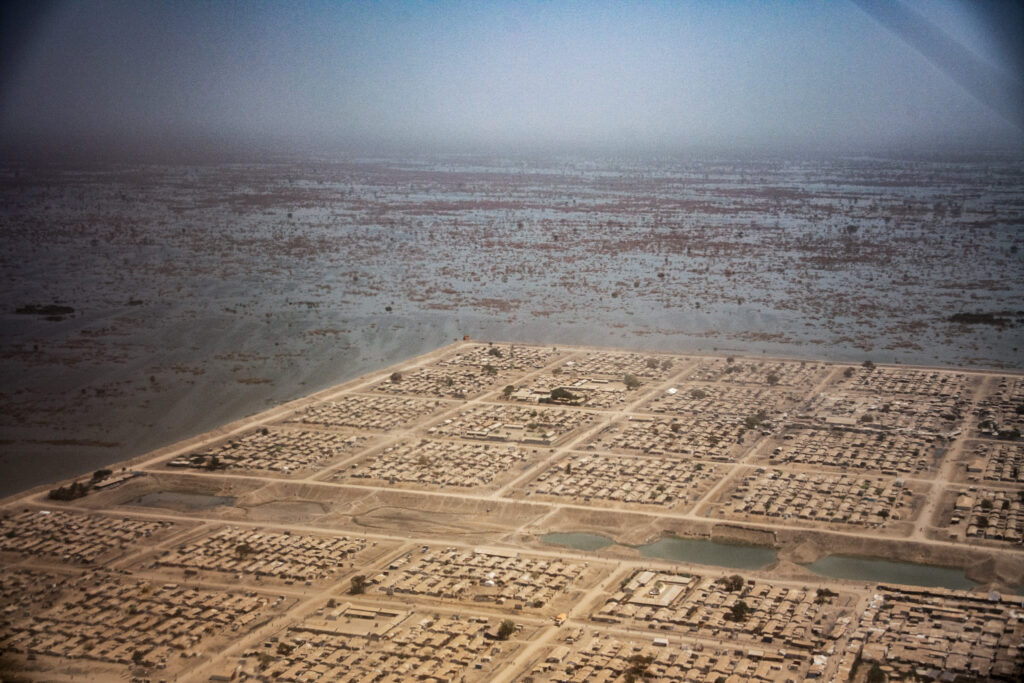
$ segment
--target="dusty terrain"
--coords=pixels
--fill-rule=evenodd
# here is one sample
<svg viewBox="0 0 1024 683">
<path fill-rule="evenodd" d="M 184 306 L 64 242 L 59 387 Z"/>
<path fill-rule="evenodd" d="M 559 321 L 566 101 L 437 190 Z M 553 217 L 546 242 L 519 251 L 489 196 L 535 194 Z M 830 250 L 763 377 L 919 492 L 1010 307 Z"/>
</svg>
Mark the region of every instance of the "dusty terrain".
<svg viewBox="0 0 1024 683">
<path fill-rule="evenodd" d="M 1024 496 L 1021 482 L 1003 480 L 1007 452 L 976 445 L 1020 442 L 984 427 L 986 405 L 1020 374 L 1004 372 L 783 359 L 465 341 L 447 346 L 86 476 L 8 497 L 1 511 L 0 645 L 5 669 L 32 680 L 273 680 L 324 677 L 357 680 L 575 680 L 582 675 L 622 681 L 631 673 L 669 682 L 691 676 L 768 680 L 861 679 L 874 661 L 893 679 L 919 668 L 954 671 L 986 680 L 1014 680 L 1024 669 L 1019 590 L 1024 581 L 1021 519 L 1009 503 Z M 808 565 L 837 554 L 920 563 L 907 580 L 828 578 Z M 594 533 L 610 545 L 589 552 L 551 544 L 550 533 Z M 971 590 L 932 589 L 928 564 L 956 568 Z M 651 553 L 677 537 L 697 544 L 669 555 Z M 935 621 L 895 618 L 902 612 L 932 614 Z M 938 418 L 919 407 L 948 401 Z M 769 554 L 744 565 L 752 551 Z"/>
</svg>

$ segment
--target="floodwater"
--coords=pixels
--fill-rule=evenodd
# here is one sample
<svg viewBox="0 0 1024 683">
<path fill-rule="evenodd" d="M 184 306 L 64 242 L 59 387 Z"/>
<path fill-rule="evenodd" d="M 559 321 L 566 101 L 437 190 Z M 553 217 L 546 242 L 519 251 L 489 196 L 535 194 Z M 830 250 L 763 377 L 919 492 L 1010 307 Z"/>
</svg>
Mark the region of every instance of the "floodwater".
<svg viewBox="0 0 1024 683">
<path fill-rule="evenodd" d="M 963 570 L 928 565 L 851 556 L 831 555 L 805 566 L 816 574 L 827 577 L 875 583 L 888 583 L 965 590 L 971 589 L 979 585 L 965 577 Z M 756 546 L 734 545 L 702 539 L 664 537 L 652 543 L 634 547 L 647 557 L 737 569 L 761 569 L 776 561 L 777 553 L 774 549 Z M 540 538 L 543 542 L 588 552 L 596 551 L 614 544 L 614 539 L 602 535 L 586 533 L 551 533 Z"/>
<path fill-rule="evenodd" d="M 93 471 L 463 338 L 547 344 L 586 344 L 679 353 L 710 351 L 833 360 L 1024 368 L 1024 244 L 1019 207 L 1024 204 L 1024 162 L 993 157 L 973 163 L 856 159 L 503 160 L 459 159 L 292 160 L 268 164 L 0 167 L 0 274 L 0 496 Z M 950 323 L 952 312 L 1007 313 L 999 325 Z M 70 315 L 36 315 L 33 307 L 56 305 L 75 309 Z"/>
<path fill-rule="evenodd" d="M 740 569 L 759 569 L 769 565 L 775 561 L 777 553 L 774 549 L 754 546 L 727 544 L 704 539 L 694 539 L 671 537 L 664 537 L 655 542 L 638 546 L 628 546 L 635 548 L 644 556 L 675 561 Z M 540 538 L 543 542 L 584 551 L 595 551 L 614 544 L 614 540 L 602 535 L 583 533 L 551 533 Z"/>
<path fill-rule="evenodd" d="M 809 570 L 827 577 L 877 583 L 889 583 L 963 590 L 974 588 L 979 584 L 966 578 L 963 570 L 936 566 L 851 556 L 831 555 L 805 566 Z"/>
<path fill-rule="evenodd" d="M 703 539 L 688 539 L 672 537 L 663 537 L 657 541 L 637 548 L 644 556 L 677 561 L 739 569 L 759 569 L 774 563 L 778 554 L 774 549 L 756 546 L 727 544 Z"/>
</svg>

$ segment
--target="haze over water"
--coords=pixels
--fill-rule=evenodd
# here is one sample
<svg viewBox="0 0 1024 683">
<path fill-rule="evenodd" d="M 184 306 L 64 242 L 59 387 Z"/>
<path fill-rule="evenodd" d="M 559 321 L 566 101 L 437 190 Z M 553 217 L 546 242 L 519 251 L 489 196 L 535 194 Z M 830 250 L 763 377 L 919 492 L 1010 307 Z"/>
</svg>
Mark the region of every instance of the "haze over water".
<svg viewBox="0 0 1024 683">
<path fill-rule="evenodd" d="M 32 151 L 216 156 L 218 148 L 240 152 L 342 149 L 558 151 L 582 149 L 667 153 L 700 148 L 869 153 L 911 148 L 921 151 L 1021 148 L 1023 114 L 1021 12 L 1006 2 L 883 3 L 863 0 L 855 2 L 729 3 L 496 2 L 492 3 L 74 2 L 35 3 L 6 9 L 0 104 L 0 134 L 5 143 Z"/>
</svg>

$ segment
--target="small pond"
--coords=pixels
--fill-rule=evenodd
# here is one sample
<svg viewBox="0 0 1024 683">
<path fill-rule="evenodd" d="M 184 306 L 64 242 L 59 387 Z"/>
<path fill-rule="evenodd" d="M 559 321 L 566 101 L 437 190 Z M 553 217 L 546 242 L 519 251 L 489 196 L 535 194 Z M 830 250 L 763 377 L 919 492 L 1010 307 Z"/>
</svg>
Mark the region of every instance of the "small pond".
<svg viewBox="0 0 1024 683">
<path fill-rule="evenodd" d="M 758 569 L 773 563 L 776 558 L 776 550 L 767 547 L 728 544 L 704 539 L 696 539 L 669 537 L 665 537 L 646 545 L 632 546 L 645 556 L 668 560 L 741 569 Z M 616 542 L 609 537 L 587 533 L 551 533 L 540 538 L 543 542 L 584 551 L 595 551 L 612 545 Z"/>
<path fill-rule="evenodd" d="M 963 570 L 936 566 L 852 556 L 831 555 L 807 565 L 806 568 L 820 575 L 836 578 L 869 582 L 890 583 L 964 590 L 973 588 L 979 584 L 966 578 Z"/>
<path fill-rule="evenodd" d="M 964 590 L 971 589 L 979 585 L 965 577 L 963 570 L 936 566 L 852 556 L 831 555 L 804 566 L 811 571 L 825 577 L 877 583 L 889 583 Z M 635 547 L 643 556 L 675 561 L 739 569 L 760 569 L 773 563 L 777 556 L 776 550 L 765 547 L 728 544 L 704 539 L 664 537 L 652 543 Z M 540 538 L 543 542 L 582 551 L 592 552 L 616 544 L 612 538 L 596 534 L 577 532 L 573 533 L 551 533 Z"/>
<path fill-rule="evenodd" d="M 549 533 L 540 539 L 546 543 L 583 551 L 595 551 L 612 545 L 616 542 L 612 539 L 601 535 L 586 533 Z"/>
</svg>

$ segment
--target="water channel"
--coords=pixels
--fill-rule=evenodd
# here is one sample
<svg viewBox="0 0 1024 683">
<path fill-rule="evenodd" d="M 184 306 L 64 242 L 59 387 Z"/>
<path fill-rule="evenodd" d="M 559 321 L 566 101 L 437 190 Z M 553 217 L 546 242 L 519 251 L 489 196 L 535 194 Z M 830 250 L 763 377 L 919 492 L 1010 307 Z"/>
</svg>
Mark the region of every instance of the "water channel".
<svg viewBox="0 0 1024 683">
<path fill-rule="evenodd" d="M 966 578 L 961 569 L 853 556 L 831 555 L 807 565 L 806 568 L 820 575 L 836 578 L 870 582 L 891 583 L 964 590 L 972 589 L 979 584 Z"/>
<path fill-rule="evenodd" d="M 668 560 L 720 566 L 741 569 L 758 569 L 769 565 L 775 561 L 777 554 L 774 549 L 758 546 L 728 544 L 702 539 L 679 538 L 668 536 L 648 544 L 633 547 L 645 556 Z M 614 540 L 606 536 L 587 533 L 552 533 L 541 537 L 542 542 L 585 551 L 594 551 L 615 544 Z"/>
<path fill-rule="evenodd" d="M 804 566 L 817 574 L 827 577 L 869 582 L 888 583 L 967 590 L 979 585 L 965 577 L 963 570 L 937 566 L 853 556 L 831 555 Z M 692 539 L 667 536 L 646 545 L 634 546 L 643 556 L 669 560 L 739 569 L 761 569 L 773 563 L 777 557 L 776 550 L 766 547 L 728 544 L 705 539 Z M 592 552 L 615 544 L 614 539 L 602 535 L 587 533 L 551 533 L 540 538 L 543 542 L 583 551 Z"/>
</svg>

